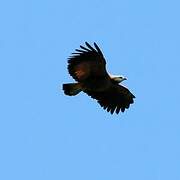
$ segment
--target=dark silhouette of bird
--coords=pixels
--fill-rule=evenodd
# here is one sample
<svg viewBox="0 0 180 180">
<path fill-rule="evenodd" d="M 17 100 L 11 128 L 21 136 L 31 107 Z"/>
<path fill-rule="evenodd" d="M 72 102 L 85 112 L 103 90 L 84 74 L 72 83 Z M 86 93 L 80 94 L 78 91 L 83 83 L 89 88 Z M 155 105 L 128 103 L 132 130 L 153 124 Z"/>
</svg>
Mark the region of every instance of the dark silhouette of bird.
<svg viewBox="0 0 180 180">
<path fill-rule="evenodd" d="M 104 57 L 102 52 L 95 42 L 93 48 L 89 43 L 85 42 L 86 46 L 80 46 L 81 49 L 76 49 L 76 52 L 72 53 L 68 60 L 68 68 L 69 74 L 73 77 L 76 82 L 74 83 L 63 84 L 63 89 L 65 94 L 70 96 L 74 96 L 81 92 L 81 91 L 85 93 L 94 99 L 96 99 L 99 104 L 105 109 L 112 114 L 116 111 L 117 115 L 120 111 L 124 112 L 134 101 L 135 96 L 125 87 L 120 84 L 123 81 L 127 79 L 122 76 L 113 76 L 107 73 L 106 66 L 106 61 Z"/>
</svg>

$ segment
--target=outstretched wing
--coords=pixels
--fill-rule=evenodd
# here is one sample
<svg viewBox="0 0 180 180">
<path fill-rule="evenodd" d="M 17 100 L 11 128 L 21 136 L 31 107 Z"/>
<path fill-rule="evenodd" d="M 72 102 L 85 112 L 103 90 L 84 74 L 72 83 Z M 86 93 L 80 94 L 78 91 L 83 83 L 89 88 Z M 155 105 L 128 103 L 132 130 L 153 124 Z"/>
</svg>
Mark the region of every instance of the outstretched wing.
<svg viewBox="0 0 180 180">
<path fill-rule="evenodd" d="M 130 104 L 132 104 L 134 101 L 135 96 L 126 88 L 123 86 L 116 84 L 112 84 L 112 86 L 106 90 L 102 92 L 86 91 L 84 92 L 86 93 L 93 98 L 96 99 L 99 104 L 105 109 L 112 114 L 113 114 L 115 110 L 117 114 L 121 111 L 122 112 L 129 108 Z"/>
<path fill-rule="evenodd" d="M 76 81 L 81 82 L 92 77 L 96 78 L 106 76 L 108 75 L 106 71 L 106 62 L 100 49 L 97 45 L 98 44 L 94 43 L 94 49 L 90 44 L 86 42 L 85 43 L 87 47 L 81 46 L 79 47 L 82 49 L 76 49 L 77 52 L 73 53 L 72 54 L 68 61 L 68 69 L 69 73 Z"/>
</svg>

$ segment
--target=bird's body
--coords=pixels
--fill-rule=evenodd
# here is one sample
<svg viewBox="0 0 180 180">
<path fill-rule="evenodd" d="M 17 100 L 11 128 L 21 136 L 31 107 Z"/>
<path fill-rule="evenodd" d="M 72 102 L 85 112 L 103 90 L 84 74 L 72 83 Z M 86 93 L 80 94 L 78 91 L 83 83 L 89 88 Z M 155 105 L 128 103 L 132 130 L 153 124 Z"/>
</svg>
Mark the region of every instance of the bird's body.
<svg viewBox="0 0 180 180">
<path fill-rule="evenodd" d="M 76 49 L 77 52 L 73 53 L 72 54 L 68 61 L 68 69 L 69 73 L 77 82 L 75 83 L 63 84 L 63 89 L 65 94 L 71 96 L 76 95 L 82 91 L 93 98 L 97 100 L 100 105 L 105 109 L 112 114 L 116 111 L 117 115 L 120 111 L 124 112 L 125 108 L 129 108 L 129 105 L 133 103 L 133 99 L 135 97 L 128 89 L 118 84 L 127 78 L 119 76 L 113 77 L 108 74 L 106 70 L 106 62 L 104 57 L 99 47 L 94 43 L 95 49 L 86 42 L 86 47 L 80 45 L 81 49 Z"/>
</svg>

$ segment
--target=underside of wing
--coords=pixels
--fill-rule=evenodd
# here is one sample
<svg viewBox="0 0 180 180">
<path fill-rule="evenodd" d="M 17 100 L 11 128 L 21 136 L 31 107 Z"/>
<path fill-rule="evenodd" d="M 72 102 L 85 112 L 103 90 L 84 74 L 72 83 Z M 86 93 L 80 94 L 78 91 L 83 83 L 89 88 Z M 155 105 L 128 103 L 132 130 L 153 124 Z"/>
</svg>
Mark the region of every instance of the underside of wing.
<svg viewBox="0 0 180 180">
<path fill-rule="evenodd" d="M 123 86 L 116 84 L 118 85 L 112 85 L 111 87 L 104 91 L 100 92 L 89 91 L 85 91 L 88 95 L 97 100 L 97 101 L 101 106 L 102 107 L 106 110 L 112 114 L 115 112 L 118 114 L 120 111 L 123 112 L 127 109 L 129 108 L 130 104 L 133 104 L 134 100 L 133 100 L 135 97 L 128 89 Z"/>
<path fill-rule="evenodd" d="M 87 42 L 85 43 L 87 47 L 81 46 L 79 47 L 82 49 L 76 49 L 76 53 L 72 53 L 72 55 L 68 60 L 68 69 L 69 73 L 76 81 L 81 82 L 85 81 L 85 80 L 90 78 L 88 77 L 98 77 L 107 75 L 106 68 L 106 63 L 102 53 L 100 49 L 97 45 L 98 44 L 94 43 L 94 48 L 88 43 Z"/>
</svg>

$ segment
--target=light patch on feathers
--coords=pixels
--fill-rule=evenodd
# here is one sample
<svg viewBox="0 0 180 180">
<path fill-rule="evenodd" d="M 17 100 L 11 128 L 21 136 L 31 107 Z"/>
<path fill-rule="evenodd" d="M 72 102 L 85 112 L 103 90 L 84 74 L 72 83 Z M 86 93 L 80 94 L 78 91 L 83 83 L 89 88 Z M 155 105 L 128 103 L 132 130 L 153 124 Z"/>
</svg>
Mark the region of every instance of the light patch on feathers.
<svg viewBox="0 0 180 180">
<path fill-rule="evenodd" d="M 75 73 L 78 79 L 83 79 L 83 77 L 87 74 L 82 70 L 77 70 Z"/>
<path fill-rule="evenodd" d="M 90 71 L 89 70 L 89 65 L 85 63 L 80 63 L 82 64 L 77 65 L 74 70 L 75 70 L 75 74 L 76 76 L 79 80 L 83 80 L 84 79 L 88 77 L 86 76 L 88 76 Z"/>
</svg>

